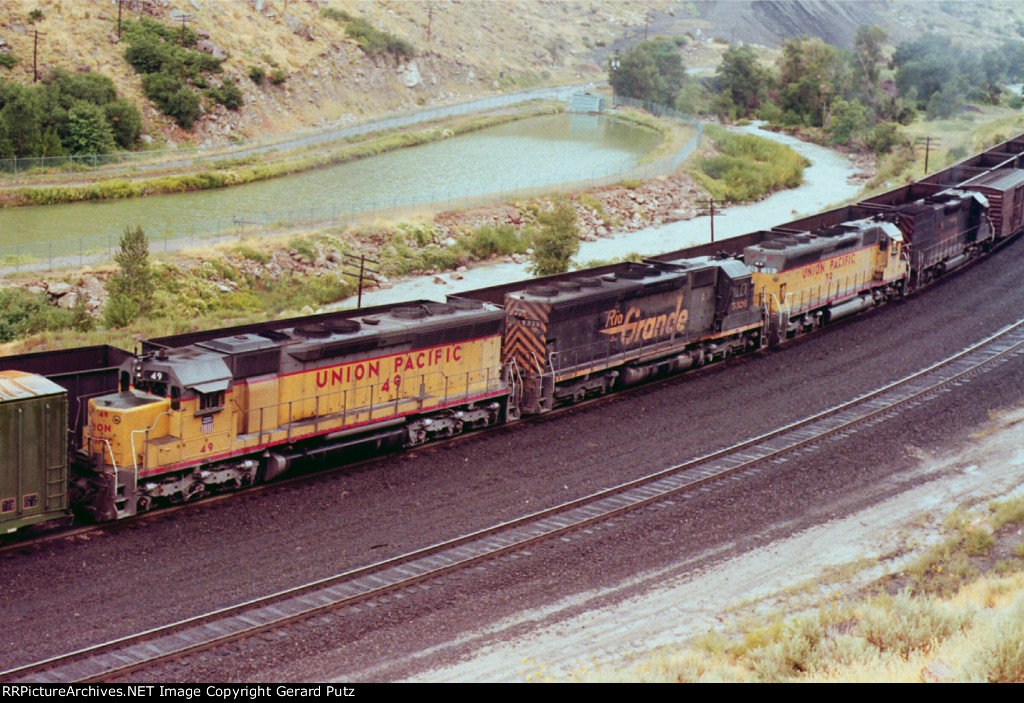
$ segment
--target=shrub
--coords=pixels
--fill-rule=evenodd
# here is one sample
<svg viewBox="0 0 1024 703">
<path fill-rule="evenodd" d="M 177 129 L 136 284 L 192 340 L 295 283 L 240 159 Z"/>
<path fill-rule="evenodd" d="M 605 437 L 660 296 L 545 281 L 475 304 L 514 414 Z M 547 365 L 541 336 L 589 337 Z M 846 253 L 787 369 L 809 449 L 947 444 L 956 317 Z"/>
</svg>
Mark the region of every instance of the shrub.
<svg viewBox="0 0 1024 703">
<path fill-rule="evenodd" d="M 858 630 L 865 639 L 881 651 L 891 651 L 907 659 L 912 651 L 928 649 L 935 643 L 945 639 L 968 624 L 971 614 L 957 611 L 952 608 L 940 606 L 930 598 L 913 596 L 904 588 L 895 598 L 883 595 L 872 600 L 863 608 L 858 624 Z"/>
<path fill-rule="evenodd" d="M 477 259 L 484 260 L 494 256 L 506 256 L 513 253 L 524 254 L 530 245 L 529 232 L 519 233 L 510 225 L 487 225 L 476 228 L 471 235 L 459 242 L 459 246 Z"/>
<path fill-rule="evenodd" d="M 890 122 L 884 122 L 877 125 L 874 129 L 870 131 L 865 139 L 865 145 L 877 155 L 881 155 L 889 153 L 896 147 L 906 143 L 908 140 L 899 131 L 898 124 Z"/>
<path fill-rule="evenodd" d="M 258 85 L 262 85 L 266 77 L 266 72 L 263 67 L 256 65 L 251 65 L 248 74 L 253 83 Z"/>
<path fill-rule="evenodd" d="M 107 288 L 110 295 L 105 313 L 108 324 L 114 327 L 123 327 L 152 310 L 155 291 L 155 282 L 149 259 L 148 239 L 141 227 L 127 227 L 120 240 L 120 248 L 113 258 L 120 268 L 119 272 L 110 277 Z"/>
<path fill-rule="evenodd" d="M 13 68 L 18 62 L 18 58 L 12 53 L 0 53 L 0 66 L 3 66 L 7 68 Z"/>
<path fill-rule="evenodd" d="M 288 79 L 285 72 L 282 68 L 278 68 L 274 70 L 271 76 L 271 83 L 274 85 L 281 85 Z"/>
<path fill-rule="evenodd" d="M 572 259 L 579 251 L 580 244 L 576 222 L 575 208 L 566 200 L 562 199 L 555 203 L 554 209 L 550 212 L 538 212 L 537 217 L 539 228 L 533 236 L 533 252 L 528 269 L 532 276 L 544 276 L 567 272 Z"/>
<path fill-rule="evenodd" d="M 244 103 L 244 99 L 240 89 L 232 78 L 226 78 L 219 89 L 210 89 L 208 92 L 215 100 L 229 109 L 238 111 Z"/>
<path fill-rule="evenodd" d="M 325 7 L 320 10 L 320 16 L 340 22 L 349 22 L 354 18 L 343 10 L 329 7 Z"/>
<path fill-rule="evenodd" d="M 20 288 L 0 288 L 0 342 L 10 342 L 24 336 L 44 331 L 66 329 L 74 326 L 74 312 L 54 306 L 45 295 L 32 293 Z"/>
<path fill-rule="evenodd" d="M 706 130 L 722 153 L 716 157 L 700 159 L 693 175 L 708 191 L 714 199 L 727 202 L 741 202 L 757 200 L 774 191 L 799 185 L 802 181 L 803 169 L 808 162 L 794 151 L 776 142 L 748 135 L 736 135 L 716 126 L 708 126 Z"/>
<path fill-rule="evenodd" d="M 1019 596 L 1013 604 L 1001 618 L 992 618 L 984 631 L 981 645 L 966 662 L 962 676 L 970 681 L 1000 683 L 1024 683 L 1024 596 Z"/>
</svg>

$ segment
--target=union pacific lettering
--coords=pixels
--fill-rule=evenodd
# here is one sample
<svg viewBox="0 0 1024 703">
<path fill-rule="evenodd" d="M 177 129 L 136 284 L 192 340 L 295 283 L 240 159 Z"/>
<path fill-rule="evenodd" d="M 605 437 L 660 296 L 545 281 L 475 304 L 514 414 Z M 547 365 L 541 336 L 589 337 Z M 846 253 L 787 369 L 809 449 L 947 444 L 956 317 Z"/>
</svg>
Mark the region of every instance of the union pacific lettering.
<svg viewBox="0 0 1024 703">
<path fill-rule="evenodd" d="M 674 312 L 647 316 L 637 307 L 631 306 L 624 314 L 617 309 L 610 310 L 606 314 L 605 326 L 599 332 L 609 335 L 618 335 L 623 346 L 657 338 L 669 334 L 674 331 L 681 332 L 685 331 L 688 318 L 688 311 L 682 308 L 683 296 L 679 294 L 675 301 Z"/>
<path fill-rule="evenodd" d="M 387 357 L 345 364 L 316 371 L 316 384 L 318 388 L 332 387 L 341 384 L 366 381 L 381 378 L 382 367 L 385 375 L 389 377 L 393 373 L 406 373 L 414 371 L 425 372 L 438 367 L 443 363 L 462 361 L 463 355 L 463 346 L 458 344 L 448 346 L 431 348 Z"/>
<path fill-rule="evenodd" d="M 807 265 L 802 270 L 802 278 L 808 278 L 825 274 L 831 274 L 842 269 L 856 265 L 859 251 L 845 254 L 822 261 Z"/>
</svg>

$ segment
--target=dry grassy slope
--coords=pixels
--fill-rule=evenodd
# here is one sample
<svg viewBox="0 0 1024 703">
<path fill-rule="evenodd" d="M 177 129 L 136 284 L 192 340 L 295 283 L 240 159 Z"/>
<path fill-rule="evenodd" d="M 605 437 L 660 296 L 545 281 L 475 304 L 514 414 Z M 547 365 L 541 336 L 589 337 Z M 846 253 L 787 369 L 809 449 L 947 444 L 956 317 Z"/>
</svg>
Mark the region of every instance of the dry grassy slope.
<svg viewBox="0 0 1024 703">
<path fill-rule="evenodd" d="M 359 120 L 375 115 L 509 90 L 549 77 L 553 82 L 604 78 L 597 63 L 613 49 L 626 49 L 645 35 L 694 33 L 707 41 L 690 43 L 683 52 L 687 65 L 713 65 L 723 46 L 709 41 L 713 36 L 777 47 L 787 36 L 816 35 L 843 45 L 860 22 L 878 22 L 898 41 L 929 31 L 948 33 L 963 45 L 977 45 L 1019 36 L 1017 26 L 1024 27 L 1024 4 L 1003 0 L 968 2 L 854 2 L 850 0 L 715 0 L 703 3 L 674 0 L 319 0 L 124 0 L 125 16 L 145 15 L 168 21 L 176 9 L 191 15 L 190 25 L 228 53 L 224 74 L 237 78 L 247 102 L 238 114 L 215 105 L 190 134 L 177 128 L 142 97 L 139 78 L 123 59 L 125 45 L 115 43 L 116 0 L 0 0 L 0 36 L 21 60 L 12 71 L 0 67 L 0 78 L 31 82 L 33 29 L 41 31 L 40 66 L 99 70 L 112 77 L 121 92 L 142 106 L 149 134 L 159 143 L 214 142 Z M 397 66 L 388 58 L 368 59 L 344 33 L 343 25 L 319 15 L 322 7 L 342 9 L 413 43 L 420 53 L 414 62 L 420 82 L 408 88 L 409 65 Z M 251 65 L 268 67 L 269 58 L 290 76 L 284 86 L 255 86 L 247 77 Z M 33 8 L 43 11 L 45 18 L 33 26 L 28 18 Z"/>
<path fill-rule="evenodd" d="M 0 68 L 0 76 L 31 82 L 33 30 L 46 34 L 40 41 L 40 66 L 98 70 L 112 77 L 120 91 L 142 104 L 149 134 L 170 143 L 221 141 L 227 136 L 250 137 L 354 120 L 378 114 L 514 88 L 549 75 L 552 80 L 600 79 L 604 73 L 585 55 L 597 42 L 614 40 L 626 25 L 643 25 L 645 12 L 670 7 L 668 0 L 623 3 L 616 0 L 562 1 L 431 0 L 427 2 L 404 0 L 329 0 L 125 0 L 124 17 L 145 15 L 169 21 L 175 9 L 191 14 L 189 25 L 228 53 L 224 74 L 236 77 L 244 92 L 247 105 L 237 114 L 215 105 L 191 134 L 178 129 L 143 99 L 139 79 L 122 57 L 126 45 L 116 43 L 117 0 L 9 0 L 0 3 L 0 33 L 21 61 L 12 71 Z M 412 42 L 420 54 L 413 62 L 421 80 L 412 88 L 404 81 L 411 69 L 385 58 L 369 59 L 344 33 L 343 24 L 320 16 L 321 7 L 333 7 L 370 20 L 375 25 Z M 249 67 L 257 63 L 271 72 L 269 59 L 288 72 L 285 85 L 256 87 L 248 78 Z M 46 17 L 34 25 L 28 21 L 30 10 L 41 9 Z"/>
</svg>

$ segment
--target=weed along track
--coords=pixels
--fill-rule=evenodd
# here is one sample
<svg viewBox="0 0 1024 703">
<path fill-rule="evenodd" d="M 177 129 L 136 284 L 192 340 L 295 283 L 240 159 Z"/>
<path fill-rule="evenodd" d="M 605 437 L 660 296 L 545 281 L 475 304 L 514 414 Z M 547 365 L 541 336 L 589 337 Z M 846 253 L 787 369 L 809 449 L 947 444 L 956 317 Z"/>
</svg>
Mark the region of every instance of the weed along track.
<svg viewBox="0 0 1024 703">
<path fill-rule="evenodd" d="M 771 471 L 770 464 L 786 462 L 788 456 L 848 436 L 851 432 L 868 427 L 999 367 L 1005 362 L 1024 353 L 1024 319 L 978 343 L 919 372 L 842 405 L 726 449 L 597 493 L 394 558 L 210 613 L 1 673 L 1 681 L 19 683 L 58 683 L 126 680 L 135 673 L 159 674 L 165 666 L 229 645 L 244 647 L 244 639 L 344 618 L 364 605 L 372 607 L 394 597 L 413 598 L 432 581 L 463 570 L 480 567 L 497 558 L 669 499 L 685 499 L 690 491 L 706 483 L 751 469 Z"/>
</svg>

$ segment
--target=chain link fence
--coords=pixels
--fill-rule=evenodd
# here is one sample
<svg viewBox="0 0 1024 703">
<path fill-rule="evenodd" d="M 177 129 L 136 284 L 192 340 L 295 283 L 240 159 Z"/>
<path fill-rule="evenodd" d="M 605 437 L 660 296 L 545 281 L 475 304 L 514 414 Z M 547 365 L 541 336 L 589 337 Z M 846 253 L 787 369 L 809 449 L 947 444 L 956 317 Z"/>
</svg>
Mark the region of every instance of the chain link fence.
<svg viewBox="0 0 1024 703">
<path fill-rule="evenodd" d="M 665 107 L 616 97 L 615 105 L 640 109 L 659 116 L 685 121 L 697 132 L 683 147 L 670 156 L 624 170 L 597 175 L 580 173 L 577 178 L 554 184 L 522 186 L 516 183 L 503 184 L 487 192 L 457 193 L 430 191 L 412 199 L 381 199 L 344 206 L 332 205 L 299 207 L 247 213 L 243 216 L 214 218 L 195 223 L 185 232 L 181 228 L 161 231 L 159 226 L 146 225 L 151 252 L 164 252 L 231 239 L 287 232 L 291 229 L 345 225 L 374 218 L 397 219 L 428 212 L 469 209 L 557 192 L 568 192 L 591 189 L 628 180 L 646 180 L 671 173 L 697 148 L 702 136 L 702 126 L 699 121 Z M 45 241 L 0 246 L 0 269 L 40 269 L 110 261 L 118 249 L 121 232 L 113 232 L 61 241 Z M 478 106 L 485 102 L 492 105 L 494 100 L 506 100 L 509 96 L 471 103 Z M 308 139 L 328 138 L 322 134 Z"/>
<path fill-rule="evenodd" d="M 53 157 L 27 157 L 0 159 L 0 185 L 18 185 L 20 180 L 44 175 L 59 177 L 63 174 L 103 172 L 112 177 L 130 169 L 135 173 L 145 170 L 195 164 L 213 160 L 242 158 L 275 149 L 292 149 L 338 141 L 372 132 L 394 129 L 430 121 L 491 110 L 540 99 L 565 99 L 582 86 L 568 86 L 556 88 L 531 89 L 445 106 L 425 108 L 346 126 L 335 126 L 281 135 L 234 141 L 224 145 Z"/>
</svg>

